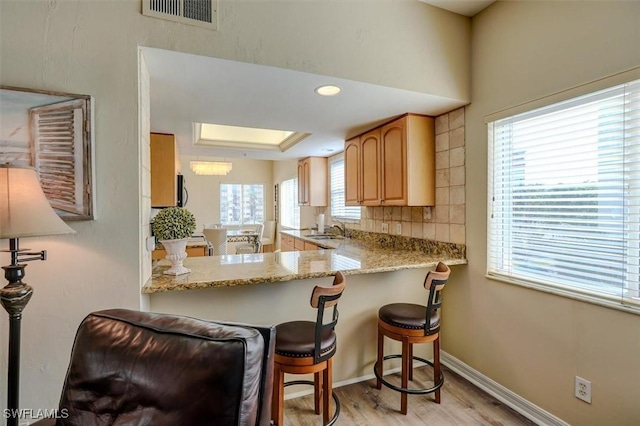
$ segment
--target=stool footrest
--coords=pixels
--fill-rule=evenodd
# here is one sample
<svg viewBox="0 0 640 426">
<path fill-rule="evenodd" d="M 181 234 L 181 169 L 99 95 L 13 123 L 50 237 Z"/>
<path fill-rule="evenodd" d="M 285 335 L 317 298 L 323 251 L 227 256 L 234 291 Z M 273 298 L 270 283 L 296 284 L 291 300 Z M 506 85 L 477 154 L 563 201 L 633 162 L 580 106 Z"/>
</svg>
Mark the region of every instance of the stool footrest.
<svg viewBox="0 0 640 426">
<path fill-rule="evenodd" d="M 374 375 L 382 384 L 391 389 L 401 393 L 412 394 L 425 394 L 432 393 L 441 388 L 444 382 L 444 376 L 442 372 L 440 372 L 440 376 L 437 383 L 434 376 L 434 386 L 430 388 L 418 389 L 410 389 L 394 385 L 384 379 L 381 374 L 378 373 L 378 366 L 379 362 L 377 361 L 374 366 Z M 392 355 L 388 355 L 383 358 L 383 361 L 393 359 L 402 358 L 402 354 L 394 354 Z M 423 358 L 413 356 L 412 359 L 420 361 L 433 367 L 433 363 Z M 382 365 L 379 371 L 383 371 Z"/>
<path fill-rule="evenodd" d="M 339 416 L 340 412 L 340 401 L 336 393 L 332 391 L 332 395 L 335 405 L 334 414 L 330 420 L 322 426 L 332 426 L 337 420 Z M 294 385 L 315 385 L 314 381 L 302 380 L 293 380 L 295 381 L 284 382 L 283 387 Z"/>
</svg>

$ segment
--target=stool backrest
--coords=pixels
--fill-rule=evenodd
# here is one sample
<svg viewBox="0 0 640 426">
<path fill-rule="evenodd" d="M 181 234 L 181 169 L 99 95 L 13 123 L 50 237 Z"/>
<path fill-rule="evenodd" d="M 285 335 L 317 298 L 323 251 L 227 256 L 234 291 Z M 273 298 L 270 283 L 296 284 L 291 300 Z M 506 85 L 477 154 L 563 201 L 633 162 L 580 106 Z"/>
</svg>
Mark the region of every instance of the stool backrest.
<svg viewBox="0 0 640 426">
<path fill-rule="evenodd" d="M 269 238 L 272 242 L 275 238 L 276 222 L 274 221 L 265 221 L 263 224 L 264 226 L 261 238 Z"/>
<path fill-rule="evenodd" d="M 338 301 L 344 291 L 346 280 L 344 274 L 338 270 L 334 277 L 333 285 L 331 287 L 315 286 L 311 296 L 310 303 L 312 307 L 317 309 L 317 316 L 315 328 L 314 362 L 318 363 L 332 357 L 336 350 L 335 346 L 330 350 L 321 354 L 321 344 L 323 336 L 334 331 L 336 325 L 338 321 L 339 314 L 337 309 Z M 333 306 L 333 311 L 330 322 L 324 323 L 324 310 Z"/>
<path fill-rule="evenodd" d="M 425 335 L 430 335 L 438 332 L 440 327 L 439 314 L 438 310 L 442 307 L 442 297 L 441 292 L 448 280 L 451 270 L 446 264 L 439 262 L 435 270 L 428 272 L 425 278 L 424 286 L 429 292 L 426 311 L 425 331 Z M 434 321 L 434 317 L 439 320 Z"/>
<path fill-rule="evenodd" d="M 256 225 L 255 226 L 256 232 L 258 235 L 258 240 L 260 240 L 262 238 L 264 229 L 264 223 L 260 223 Z"/>
<path fill-rule="evenodd" d="M 203 232 L 206 238 L 210 243 L 212 247 L 213 251 L 213 255 L 227 255 L 227 228 L 215 228 L 217 229 L 204 228 Z"/>
</svg>

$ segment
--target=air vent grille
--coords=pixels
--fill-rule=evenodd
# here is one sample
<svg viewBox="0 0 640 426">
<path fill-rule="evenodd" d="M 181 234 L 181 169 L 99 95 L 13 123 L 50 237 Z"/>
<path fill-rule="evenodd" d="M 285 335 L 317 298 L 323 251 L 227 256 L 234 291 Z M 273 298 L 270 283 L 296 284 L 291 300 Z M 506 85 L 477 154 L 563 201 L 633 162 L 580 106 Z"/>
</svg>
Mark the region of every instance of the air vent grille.
<svg viewBox="0 0 640 426">
<path fill-rule="evenodd" d="M 184 16 L 187 18 L 210 23 L 212 18 L 212 7 L 211 0 L 184 0 Z"/>
<path fill-rule="evenodd" d="M 217 29 L 217 10 L 218 0 L 143 0 L 143 15 L 204 27 L 215 30 Z"/>
</svg>

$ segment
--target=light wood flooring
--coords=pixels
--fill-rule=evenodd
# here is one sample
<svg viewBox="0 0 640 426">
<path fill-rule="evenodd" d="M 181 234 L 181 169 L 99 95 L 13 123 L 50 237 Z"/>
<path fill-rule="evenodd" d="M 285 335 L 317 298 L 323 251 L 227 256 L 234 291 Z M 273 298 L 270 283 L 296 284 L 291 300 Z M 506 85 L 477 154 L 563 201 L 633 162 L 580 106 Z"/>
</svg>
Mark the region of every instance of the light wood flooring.
<svg viewBox="0 0 640 426">
<path fill-rule="evenodd" d="M 341 412 L 335 426 L 410 425 L 456 425 L 525 425 L 536 425 L 444 366 L 445 381 L 441 393 L 441 404 L 435 404 L 433 395 L 409 395 L 407 416 L 400 414 L 400 394 L 383 386 L 381 390 L 376 389 L 374 379 L 335 389 L 341 403 Z M 315 416 L 313 408 L 313 395 L 285 401 L 285 426 L 313 426 L 322 424 L 321 415 Z M 432 373 L 429 367 L 414 368 L 414 380 L 410 387 L 432 387 Z M 386 377 L 391 383 L 400 385 L 399 374 Z"/>
</svg>

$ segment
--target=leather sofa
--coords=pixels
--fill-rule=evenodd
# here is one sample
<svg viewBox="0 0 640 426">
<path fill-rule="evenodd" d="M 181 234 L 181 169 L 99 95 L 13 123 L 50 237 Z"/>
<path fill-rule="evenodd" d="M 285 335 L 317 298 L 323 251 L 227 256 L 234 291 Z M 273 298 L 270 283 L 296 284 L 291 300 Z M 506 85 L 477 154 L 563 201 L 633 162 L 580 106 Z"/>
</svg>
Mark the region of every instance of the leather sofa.
<svg viewBox="0 0 640 426">
<path fill-rule="evenodd" d="M 114 309 L 91 313 L 82 322 L 77 332 L 63 388 L 56 419 L 43 419 L 33 424 L 38 426 L 63 425 L 89 426 L 106 425 L 193 426 L 197 425 L 236 426 L 269 425 L 273 376 L 275 328 L 270 326 L 263 327 L 205 321 L 181 316 Z"/>
</svg>

